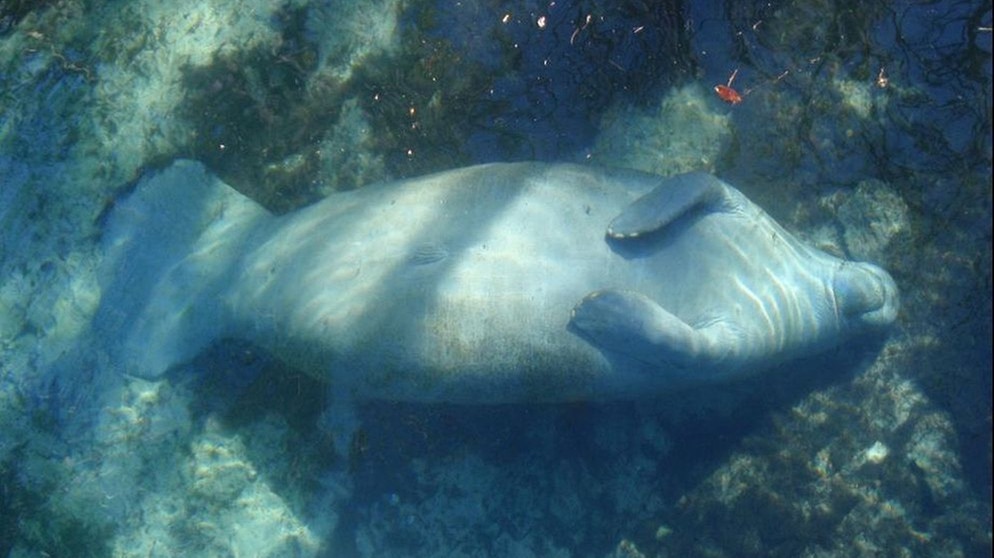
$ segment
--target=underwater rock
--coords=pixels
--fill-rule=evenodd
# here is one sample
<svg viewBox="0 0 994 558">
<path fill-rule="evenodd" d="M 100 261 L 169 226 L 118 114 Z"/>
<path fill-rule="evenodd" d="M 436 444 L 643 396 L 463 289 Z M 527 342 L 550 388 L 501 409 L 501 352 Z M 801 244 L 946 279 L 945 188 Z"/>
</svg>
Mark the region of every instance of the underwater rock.
<svg viewBox="0 0 994 558">
<path fill-rule="evenodd" d="M 845 199 L 838 208 L 838 219 L 843 228 L 843 239 L 848 252 L 854 258 L 875 261 L 886 261 L 886 252 L 895 238 L 902 233 L 906 235 L 910 232 L 909 208 L 903 199 L 887 184 L 878 180 L 870 179 L 859 183 L 854 193 Z"/>
<path fill-rule="evenodd" d="M 730 115 L 717 112 L 707 93 L 696 83 L 672 90 L 657 107 L 643 108 L 620 104 L 612 107 L 602 118 L 602 129 L 592 150 L 592 161 L 598 164 L 630 168 L 665 175 L 696 170 L 713 170 L 726 154 L 734 136 Z"/>
</svg>

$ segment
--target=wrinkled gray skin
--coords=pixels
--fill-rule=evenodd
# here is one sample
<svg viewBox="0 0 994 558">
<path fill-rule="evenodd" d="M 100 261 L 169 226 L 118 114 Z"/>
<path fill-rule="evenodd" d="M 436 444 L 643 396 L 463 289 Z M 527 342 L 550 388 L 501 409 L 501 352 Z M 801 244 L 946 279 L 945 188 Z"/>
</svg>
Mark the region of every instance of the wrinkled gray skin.
<svg viewBox="0 0 994 558">
<path fill-rule="evenodd" d="M 677 387 L 756 373 L 791 358 L 817 353 L 891 324 L 898 310 L 897 289 L 889 274 L 874 265 L 843 261 L 800 242 L 735 189 L 705 173 L 666 177 L 573 165 L 501 164 L 478 166 L 337 194 L 291 214 L 275 218 L 204 171 L 198 163 L 181 161 L 140 183 L 136 192 L 113 212 L 105 239 L 104 302 L 96 323 L 113 360 L 126 372 L 152 378 L 191 358 L 216 338 L 233 337 L 256 343 L 284 361 L 333 384 L 335 390 L 357 398 L 484 403 L 618 399 L 651 396 Z"/>
</svg>

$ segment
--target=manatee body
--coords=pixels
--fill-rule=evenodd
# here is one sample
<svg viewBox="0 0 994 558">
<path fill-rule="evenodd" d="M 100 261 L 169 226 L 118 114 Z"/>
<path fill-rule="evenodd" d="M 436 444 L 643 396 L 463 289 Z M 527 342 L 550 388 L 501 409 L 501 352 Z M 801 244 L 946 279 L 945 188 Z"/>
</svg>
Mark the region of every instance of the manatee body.
<svg viewBox="0 0 994 558">
<path fill-rule="evenodd" d="M 533 163 L 481 165 L 337 194 L 291 214 L 275 217 L 190 161 L 180 161 L 142 181 L 135 192 L 113 210 L 105 236 L 104 299 L 94 325 L 112 359 L 127 373 L 153 378 L 193 357 L 216 339 L 237 338 L 257 344 L 287 363 L 332 383 L 335 390 L 358 398 L 485 403 L 616 399 L 649 396 L 677 387 L 755 373 L 789 359 L 834 348 L 849 337 L 881 329 L 894 321 L 898 306 L 896 285 L 886 272 L 871 264 L 843 261 L 800 242 L 734 188 L 709 175 L 697 173 L 668 178 L 628 171 Z"/>
</svg>

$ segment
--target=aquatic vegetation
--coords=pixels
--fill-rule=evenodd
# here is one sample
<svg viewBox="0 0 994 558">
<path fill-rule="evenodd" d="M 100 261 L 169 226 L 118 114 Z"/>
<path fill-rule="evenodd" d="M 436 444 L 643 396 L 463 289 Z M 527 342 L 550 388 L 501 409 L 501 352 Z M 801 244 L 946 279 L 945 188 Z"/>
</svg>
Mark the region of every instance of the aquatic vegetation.
<svg viewBox="0 0 994 558">
<path fill-rule="evenodd" d="M 275 210 L 284 211 L 314 197 L 315 193 L 310 187 L 315 161 L 312 147 L 335 116 L 340 102 L 332 88 L 323 89 L 323 98 L 313 98 L 308 90 L 308 83 L 316 71 L 318 59 L 316 45 L 304 37 L 306 9 L 302 8 L 286 8 L 274 14 L 274 23 L 279 34 L 273 42 L 246 49 L 216 52 L 208 64 L 183 67 L 184 98 L 181 113 L 193 127 L 188 133 L 189 152 L 235 184 L 243 185 L 247 192 Z"/>
</svg>

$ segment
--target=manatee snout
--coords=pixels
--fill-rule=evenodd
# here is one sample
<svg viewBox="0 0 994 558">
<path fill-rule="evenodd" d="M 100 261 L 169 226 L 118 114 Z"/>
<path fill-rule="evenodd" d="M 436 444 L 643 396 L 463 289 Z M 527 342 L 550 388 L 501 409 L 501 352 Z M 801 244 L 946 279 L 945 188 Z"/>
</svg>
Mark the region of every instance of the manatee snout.
<svg viewBox="0 0 994 558">
<path fill-rule="evenodd" d="M 845 262 L 835 277 L 833 286 L 837 307 L 841 315 L 856 327 L 871 328 L 884 328 L 895 321 L 899 308 L 899 297 L 897 287 L 891 275 L 881 268 L 872 264 L 861 262 Z"/>
</svg>

